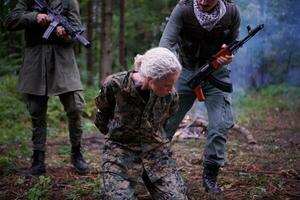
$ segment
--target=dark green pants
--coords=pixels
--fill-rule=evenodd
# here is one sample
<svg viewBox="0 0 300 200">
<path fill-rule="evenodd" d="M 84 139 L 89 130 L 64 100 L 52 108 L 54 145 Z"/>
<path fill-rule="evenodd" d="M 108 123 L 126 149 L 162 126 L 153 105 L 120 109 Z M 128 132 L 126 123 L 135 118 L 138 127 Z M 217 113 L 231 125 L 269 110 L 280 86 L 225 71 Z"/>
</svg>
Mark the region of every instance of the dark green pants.
<svg viewBox="0 0 300 200">
<path fill-rule="evenodd" d="M 46 150 L 47 123 L 46 119 L 47 109 L 48 96 L 40 96 L 28 94 L 24 95 L 28 110 L 31 116 L 32 124 L 32 134 L 33 150 L 37 150 L 44 151 Z M 64 109 L 67 115 L 69 128 L 69 133 L 70 141 L 72 146 L 80 146 L 82 131 L 82 118 L 81 113 L 84 107 L 84 100 L 80 92 L 76 91 L 74 92 L 70 92 L 59 95 L 59 98 L 64 107 Z"/>
<path fill-rule="evenodd" d="M 216 165 L 220 166 L 224 165 L 225 155 L 225 147 L 227 139 L 227 133 L 229 129 L 233 127 L 233 115 L 232 113 L 230 95 L 214 87 L 208 83 L 203 89 L 205 97 L 205 104 L 208 115 L 208 136 L 204 152 L 204 163 Z M 196 99 L 193 89 L 192 91 L 187 85 L 187 79 L 191 76 L 193 72 L 183 68 L 182 72 L 176 84 L 176 88 L 179 94 L 179 109 L 177 113 L 168 121 L 165 128 L 169 138 L 172 138 L 175 133 L 178 126 L 186 114 L 190 109 Z"/>
</svg>

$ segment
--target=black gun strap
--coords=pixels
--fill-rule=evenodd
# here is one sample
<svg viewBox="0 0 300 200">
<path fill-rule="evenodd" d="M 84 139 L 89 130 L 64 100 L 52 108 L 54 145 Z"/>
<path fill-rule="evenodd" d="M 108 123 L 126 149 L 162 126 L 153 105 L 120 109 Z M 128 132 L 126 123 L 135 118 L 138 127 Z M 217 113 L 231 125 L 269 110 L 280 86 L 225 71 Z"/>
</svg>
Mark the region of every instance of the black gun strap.
<svg viewBox="0 0 300 200">
<path fill-rule="evenodd" d="M 209 82 L 210 83 L 217 88 L 225 92 L 227 92 L 231 93 L 233 90 L 232 84 L 218 79 L 211 74 L 210 74 L 207 79 Z"/>
</svg>

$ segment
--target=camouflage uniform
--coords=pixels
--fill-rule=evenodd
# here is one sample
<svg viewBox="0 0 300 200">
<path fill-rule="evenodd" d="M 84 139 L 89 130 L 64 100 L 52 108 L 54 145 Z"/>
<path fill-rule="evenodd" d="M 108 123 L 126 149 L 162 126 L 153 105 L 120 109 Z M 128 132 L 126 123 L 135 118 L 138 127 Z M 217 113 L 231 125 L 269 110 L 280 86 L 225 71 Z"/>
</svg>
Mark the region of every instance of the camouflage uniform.
<svg viewBox="0 0 300 200">
<path fill-rule="evenodd" d="M 185 185 L 181 177 L 176 169 L 176 163 L 170 148 L 170 144 L 162 127 L 166 121 L 178 108 L 178 98 L 177 93 L 173 93 L 165 97 L 158 97 L 151 90 L 149 99 L 146 103 L 138 92 L 131 78 L 133 72 L 120 72 L 107 78 L 95 100 L 98 111 L 96 115 L 95 124 L 103 134 L 106 134 L 106 141 L 104 146 L 102 167 L 104 172 L 103 179 L 103 186 L 101 194 L 101 199 L 136 199 L 135 188 L 139 177 L 143 177 L 145 184 L 153 199 L 187 199 Z"/>
</svg>

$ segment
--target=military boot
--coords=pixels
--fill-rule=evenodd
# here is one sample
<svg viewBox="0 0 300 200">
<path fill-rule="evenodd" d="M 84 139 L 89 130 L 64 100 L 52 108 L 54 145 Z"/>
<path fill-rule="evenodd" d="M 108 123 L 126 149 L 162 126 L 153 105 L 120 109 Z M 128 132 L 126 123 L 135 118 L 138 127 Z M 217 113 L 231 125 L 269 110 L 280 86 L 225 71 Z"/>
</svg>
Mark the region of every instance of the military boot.
<svg viewBox="0 0 300 200">
<path fill-rule="evenodd" d="M 78 173 L 80 174 L 84 174 L 88 173 L 88 166 L 85 160 L 84 160 L 80 150 L 80 146 L 78 147 L 72 147 L 71 156 L 71 162 L 75 168 Z"/>
<path fill-rule="evenodd" d="M 45 163 L 45 153 L 44 151 L 34 150 L 32 158 L 33 159 L 31 168 L 25 171 L 25 175 L 40 175 L 45 173 L 46 172 Z"/>
<path fill-rule="evenodd" d="M 204 165 L 203 176 L 203 186 L 205 189 L 205 191 L 211 194 L 216 195 L 223 195 L 223 193 L 222 191 L 217 184 L 217 179 L 219 168 L 219 166 L 213 165 Z"/>
</svg>

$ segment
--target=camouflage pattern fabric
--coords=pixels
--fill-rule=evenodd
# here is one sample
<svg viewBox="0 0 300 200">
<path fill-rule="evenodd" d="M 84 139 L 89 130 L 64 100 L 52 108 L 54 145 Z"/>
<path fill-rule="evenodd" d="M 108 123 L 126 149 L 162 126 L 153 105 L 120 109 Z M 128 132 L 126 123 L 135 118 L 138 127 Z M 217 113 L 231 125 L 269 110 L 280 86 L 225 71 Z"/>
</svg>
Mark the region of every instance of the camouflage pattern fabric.
<svg viewBox="0 0 300 200">
<path fill-rule="evenodd" d="M 103 187 L 101 193 L 101 199 L 136 199 L 136 187 L 138 178 L 142 177 L 149 192 L 154 199 L 187 199 L 186 194 L 186 188 L 184 183 L 176 168 L 176 163 L 170 147 L 170 141 L 167 137 L 163 127 L 168 118 L 178 109 L 178 94 L 174 92 L 164 97 L 158 97 L 151 91 L 147 103 L 140 96 L 131 78 L 133 71 L 128 72 L 122 72 L 109 76 L 105 81 L 95 101 L 98 111 L 96 115 L 95 124 L 103 134 L 106 134 L 106 140 L 103 151 L 102 166 L 104 172 L 103 177 Z"/>
<path fill-rule="evenodd" d="M 132 144 L 143 144 L 143 149 L 148 150 L 157 144 L 165 143 L 169 142 L 165 132 L 162 128 L 166 121 L 178 108 L 178 94 L 174 92 L 164 97 L 157 97 L 151 90 L 149 100 L 146 102 L 142 99 L 138 93 L 132 80 L 131 81 L 132 72 L 121 72 L 108 77 L 105 81 L 95 101 L 98 111 L 96 115 L 95 124 L 103 134 L 108 134 L 108 138 L 121 143 L 125 145 L 132 146 Z"/>
<path fill-rule="evenodd" d="M 133 151 L 122 145 L 113 141 L 107 140 L 104 147 L 103 154 L 103 160 L 102 167 L 104 172 L 103 177 L 103 181 L 100 199 L 107 200 L 115 199 L 113 200 L 136 199 L 136 191 L 135 189 L 137 185 L 139 177 L 143 178 L 144 183 L 153 199 L 158 200 L 167 200 L 171 199 L 178 200 L 183 200 L 187 199 L 186 192 L 186 186 L 179 173 L 176 169 L 176 164 L 171 151 L 169 144 L 164 144 L 146 153 L 139 151 Z"/>
</svg>

